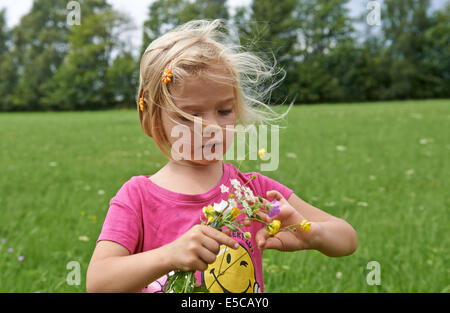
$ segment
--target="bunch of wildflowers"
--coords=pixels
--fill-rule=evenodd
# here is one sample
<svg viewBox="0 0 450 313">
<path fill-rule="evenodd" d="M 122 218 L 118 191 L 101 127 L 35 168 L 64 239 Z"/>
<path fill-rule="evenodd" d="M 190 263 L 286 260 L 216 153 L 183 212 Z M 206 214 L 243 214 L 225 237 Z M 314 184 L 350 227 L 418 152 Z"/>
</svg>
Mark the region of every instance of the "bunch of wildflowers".
<svg viewBox="0 0 450 313">
<path fill-rule="evenodd" d="M 280 213 L 281 202 L 276 200 L 264 203 L 264 200 L 259 196 L 255 196 L 252 191 L 247 185 L 251 181 L 257 177 L 254 174 L 243 186 L 238 179 L 231 179 L 232 190 L 228 187 L 224 185 L 220 186 L 222 193 L 226 195 L 226 199 L 224 199 L 219 203 L 214 203 L 202 208 L 203 215 L 200 219 L 202 225 L 207 225 L 221 231 L 223 227 L 227 227 L 233 231 L 241 231 L 245 238 L 250 239 L 251 233 L 242 231 L 242 221 L 245 218 L 265 224 L 266 231 L 270 236 L 274 236 L 281 231 L 297 231 L 298 226 L 302 231 L 309 232 L 311 223 L 303 220 L 301 224 L 290 225 L 282 228 L 280 220 L 273 220 L 269 223 L 264 221 L 259 214 L 261 212 L 265 213 L 270 217 L 274 217 Z M 166 285 L 165 292 L 210 292 L 203 286 L 195 284 L 195 271 L 185 272 L 176 270 L 174 275 L 169 277 Z M 241 219 L 236 219 L 244 212 L 245 217 Z M 242 209 L 239 209 L 239 203 Z"/>
</svg>

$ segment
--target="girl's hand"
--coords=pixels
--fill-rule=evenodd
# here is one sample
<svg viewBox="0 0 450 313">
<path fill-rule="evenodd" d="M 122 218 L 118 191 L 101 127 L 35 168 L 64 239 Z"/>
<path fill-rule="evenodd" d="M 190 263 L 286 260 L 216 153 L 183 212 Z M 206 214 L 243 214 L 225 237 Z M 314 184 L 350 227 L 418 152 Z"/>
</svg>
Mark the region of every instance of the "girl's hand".
<svg viewBox="0 0 450 313">
<path fill-rule="evenodd" d="M 196 225 L 180 237 L 166 246 L 169 261 L 172 269 L 178 269 L 184 271 L 190 271 L 195 270 L 204 271 L 208 268 L 208 264 L 213 263 L 216 259 L 217 254 L 219 253 L 220 245 L 224 244 L 233 249 L 237 249 L 239 245 L 238 243 L 226 234 L 206 225 Z"/>
<path fill-rule="evenodd" d="M 317 231 L 317 227 L 312 223 L 310 232 L 304 232 L 297 227 L 297 231 L 293 232 L 288 230 L 279 232 L 272 237 L 268 234 L 265 227 L 264 227 L 257 232 L 255 239 L 257 245 L 259 249 L 276 249 L 282 251 L 291 251 L 309 249 L 312 245 L 312 241 Z M 287 226 L 295 224 L 300 224 L 305 218 L 293 207 L 289 203 L 281 194 L 281 193 L 275 190 L 267 191 L 266 197 L 272 200 L 277 200 L 281 202 L 279 214 L 270 218 L 265 213 L 263 219 L 266 223 L 270 223 L 273 220 L 280 220 L 281 224 L 280 229 Z M 246 221 L 244 225 L 249 226 L 252 222 Z M 265 199 L 263 199 L 265 204 L 269 202 Z"/>
</svg>

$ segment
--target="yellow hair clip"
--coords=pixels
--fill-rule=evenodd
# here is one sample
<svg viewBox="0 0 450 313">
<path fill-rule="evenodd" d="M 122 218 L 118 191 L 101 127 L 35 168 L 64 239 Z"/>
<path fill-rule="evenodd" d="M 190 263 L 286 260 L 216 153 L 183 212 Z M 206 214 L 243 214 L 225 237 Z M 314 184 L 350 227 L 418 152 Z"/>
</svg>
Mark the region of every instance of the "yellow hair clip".
<svg viewBox="0 0 450 313">
<path fill-rule="evenodd" d="M 162 76 L 162 81 L 165 85 L 166 84 L 171 81 L 172 81 L 173 75 L 171 70 L 173 61 L 173 58 L 170 62 L 168 67 L 164 72 Z"/>
<path fill-rule="evenodd" d="M 143 97 L 140 97 L 139 102 L 140 111 L 143 111 L 144 109 L 144 101 Z"/>
</svg>

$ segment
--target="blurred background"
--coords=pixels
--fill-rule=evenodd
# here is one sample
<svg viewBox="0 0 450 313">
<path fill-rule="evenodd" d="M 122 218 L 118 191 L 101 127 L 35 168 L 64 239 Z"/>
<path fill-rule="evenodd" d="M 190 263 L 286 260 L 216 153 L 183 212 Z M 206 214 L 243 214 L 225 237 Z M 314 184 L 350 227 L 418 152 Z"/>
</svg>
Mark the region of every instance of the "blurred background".
<svg viewBox="0 0 450 313">
<path fill-rule="evenodd" d="M 175 26 L 193 19 L 225 19 L 236 32 L 236 42 L 271 59 L 273 54 L 287 75 L 284 83 L 274 95 L 271 102 L 276 104 L 295 97 L 297 104 L 309 104 L 331 102 L 351 102 L 435 98 L 450 97 L 450 4 L 444 0 L 385 0 L 381 1 L 347 0 L 285 0 L 275 3 L 269 0 L 226 1 L 214 0 L 160 0 L 156 1 L 80 0 L 80 25 L 67 24 L 69 12 L 76 10 L 65 0 L 0 0 L 0 111 L 93 110 L 135 106 L 135 94 L 138 82 L 138 63 L 142 53 L 151 41 Z"/>
<path fill-rule="evenodd" d="M 135 96 L 138 86 L 140 56 L 151 41 L 170 29 L 189 20 L 223 18 L 229 25 L 233 41 L 271 61 L 275 59 L 286 72 L 285 80 L 272 94 L 271 105 L 296 101 L 279 133 L 279 165 L 276 171 L 262 173 L 293 189 L 303 200 L 350 223 L 358 233 L 358 249 L 353 255 L 340 258 L 329 258 L 316 251 L 263 251 L 264 292 L 450 292 L 450 137 L 450 1 L 438 0 L 278 0 L 154 0 L 0 0 L 0 292 L 85 292 L 86 271 L 112 197 L 131 176 L 154 174 L 167 162 L 152 139 L 143 134 L 139 121 Z M 243 172 L 258 171 L 259 159 L 240 162 L 230 161 Z M 273 108 L 283 113 L 288 106 L 279 104 Z"/>
</svg>

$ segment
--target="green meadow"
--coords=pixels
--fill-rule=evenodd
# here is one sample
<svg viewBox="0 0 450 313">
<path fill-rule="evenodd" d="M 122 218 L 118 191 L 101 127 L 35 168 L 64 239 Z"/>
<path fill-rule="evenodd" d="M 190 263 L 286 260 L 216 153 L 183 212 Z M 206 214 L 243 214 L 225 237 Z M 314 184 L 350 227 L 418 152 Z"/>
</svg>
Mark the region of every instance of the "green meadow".
<svg viewBox="0 0 450 313">
<path fill-rule="evenodd" d="M 316 207 L 348 221 L 358 232 L 358 250 L 350 256 L 332 259 L 316 251 L 281 252 L 268 250 L 263 253 L 265 292 L 450 292 L 450 223 L 449 219 L 450 197 L 450 100 L 428 100 L 421 101 L 337 104 L 292 107 L 280 132 L 280 162 L 277 171 L 262 173 L 292 188 L 298 196 Z M 136 110 L 48 113 L 0 113 L 0 292 L 85 292 L 86 271 L 111 198 L 131 176 L 152 174 L 162 167 L 166 159 L 153 142 L 141 131 Z M 72 270 L 66 264 L 75 260 L 81 265 L 81 280 L 79 285 L 69 285 L 66 279 Z M 242 171 L 257 170 L 258 161 L 244 161 L 241 166 Z M 379 265 L 379 283 L 372 284 L 374 275 L 373 260 Z"/>
</svg>

